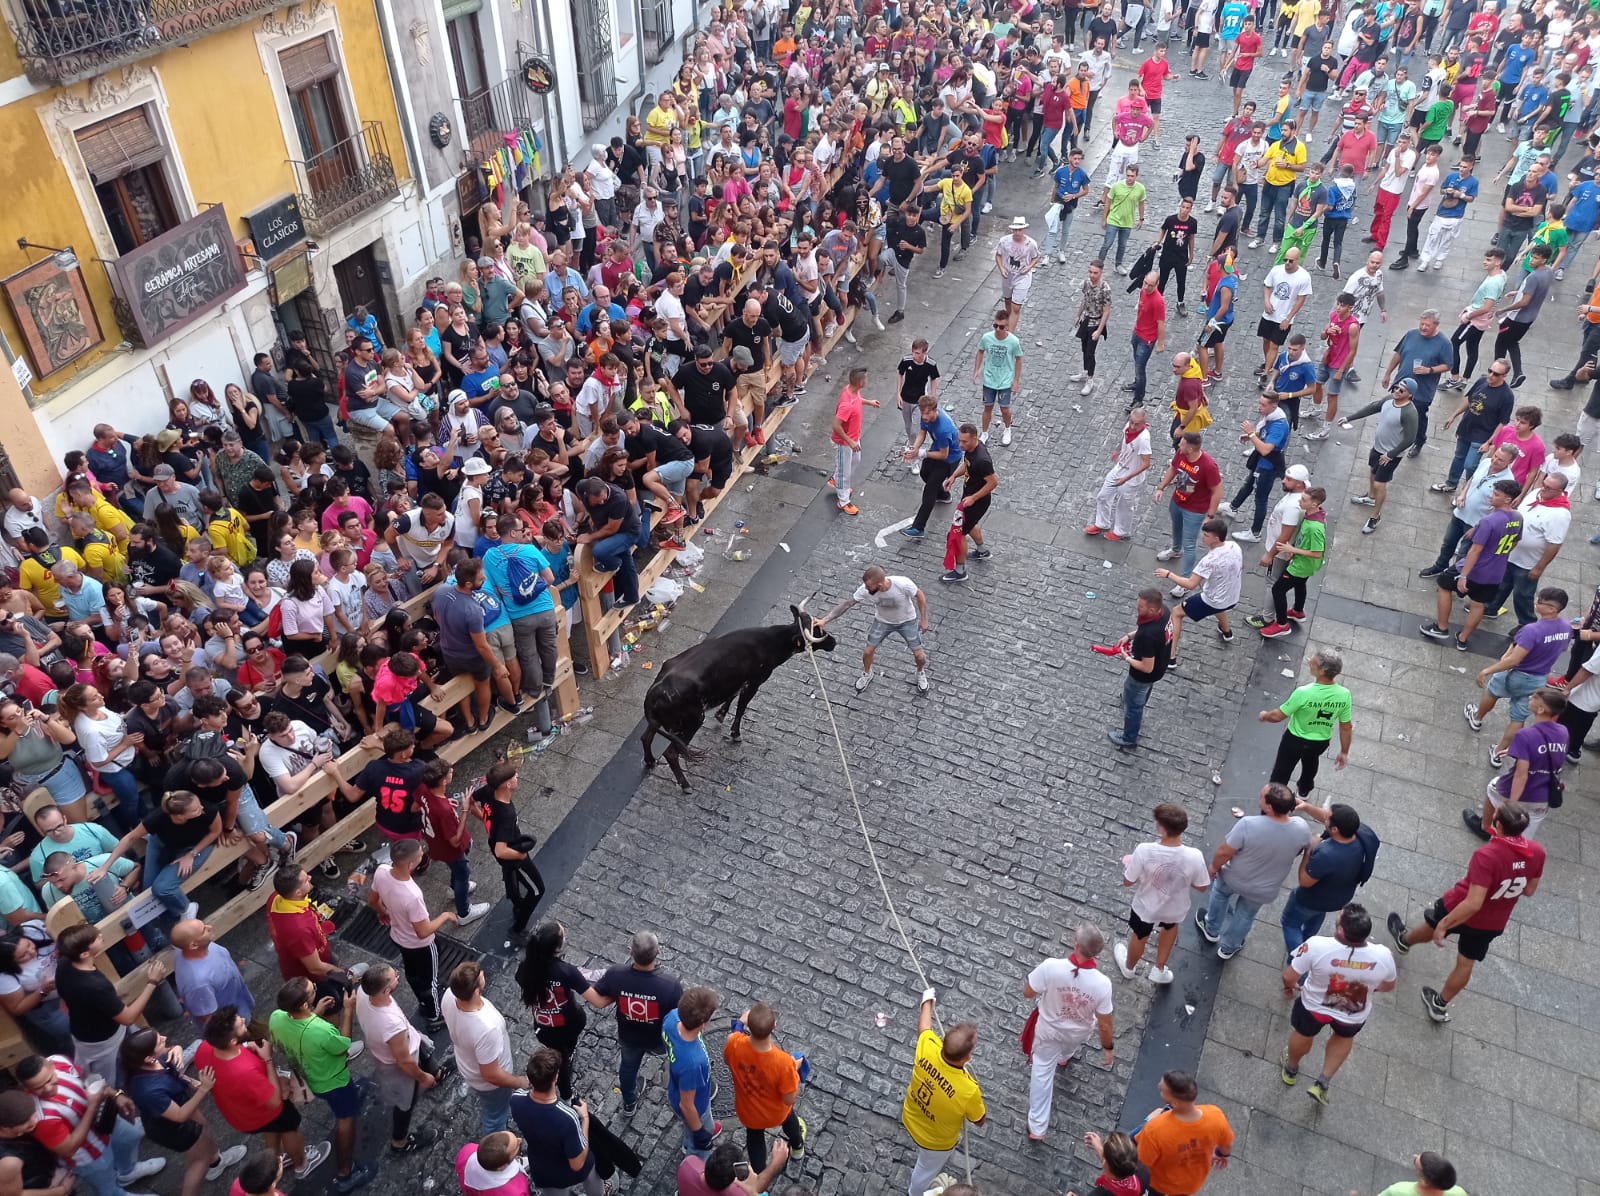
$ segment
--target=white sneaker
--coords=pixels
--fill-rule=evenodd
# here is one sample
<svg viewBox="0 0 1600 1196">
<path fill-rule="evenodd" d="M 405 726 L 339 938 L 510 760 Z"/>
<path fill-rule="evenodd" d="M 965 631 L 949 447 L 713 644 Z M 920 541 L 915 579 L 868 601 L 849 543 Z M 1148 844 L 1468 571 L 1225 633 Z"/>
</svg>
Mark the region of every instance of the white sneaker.
<svg viewBox="0 0 1600 1196">
<path fill-rule="evenodd" d="M 876 329 L 881 332 L 886 331 L 886 327 L 883 321 L 875 314 L 874 314 L 873 318 Z"/>
<path fill-rule="evenodd" d="M 1172 983 L 1174 979 L 1174 974 L 1170 968 L 1160 968 L 1152 966 L 1148 973 L 1148 977 L 1153 984 L 1164 985 Z"/>
<path fill-rule="evenodd" d="M 1435 261 L 1432 265 L 1432 269 L 1436 272 L 1442 270 L 1444 263 L 1443 259 Z"/>
<path fill-rule="evenodd" d="M 166 1158 L 154 1158 L 138 1162 L 129 1173 L 116 1175 L 118 1183 L 126 1187 L 160 1173 L 165 1167 L 167 1162 Z"/>
<path fill-rule="evenodd" d="M 207 1181 L 214 1182 L 220 1178 L 229 1168 L 237 1164 L 245 1157 L 248 1149 L 245 1145 L 239 1144 L 222 1151 L 206 1173 Z"/>
<path fill-rule="evenodd" d="M 990 214 L 992 211 L 992 203 L 986 202 L 983 206 L 980 214 Z"/>
<path fill-rule="evenodd" d="M 1075 384 L 1083 382 L 1087 377 L 1086 373 L 1081 371 L 1069 376 L 1068 382 Z M 1600 494 L 1599 490 L 1596 494 Z"/>
<path fill-rule="evenodd" d="M 1217 513 L 1226 518 L 1231 518 L 1235 517 L 1237 513 L 1230 502 L 1223 502 L 1218 505 Z"/>
<path fill-rule="evenodd" d="M 1502 121 L 1497 124 L 1497 132 L 1504 134 L 1506 131 L 1506 124 Z"/>
<path fill-rule="evenodd" d="M 192 901 L 187 904 L 185 911 L 183 920 L 191 920 L 195 918 L 199 911 L 198 903 Z"/>
<path fill-rule="evenodd" d="M 1429 259 L 1423 258 L 1418 261 L 1415 267 L 1419 272 L 1428 270 L 1430 267 Z"/>
<path fill-rule="evenodd" d="M 1088 377 L 1081 387 L 1080 392 L 1080 396 L 1088 396 L 1093 391 L 1095 384 L 1093 377 Z"/>
<path fill-rule="evenodd" d="M 325 1141 L 315 1144 L 307 1144 L 305 1148 L 305 1166 L 301 1168 L 293 1168 L 292 1173 L 297 1180 L 305 1178 L 330 1157 L 332 1149 L 330 1142 Z"/>
<path fill-rule="evenodd" d="M 1215 201 L 1208 200 L 1204 207 L 1203 211 L 1206 213 L 1212 213 L 1215 209 Z"/>
<path fill-rule="evenodd" d="M 1125 979 L 1134 979 L 1137 974 L 1137 967 L 1131 968 L 1126 965 L 1128 950 L 1126 943 L 1119 941 L 1115 943 L 1113 952 L 1118 969 Z"/>
<path fill-rule="evenodd" d="M 1012 442 L 1012 428 L 1008 425 L 1003 428 L 1001 436 L 1001 446 L 1010 446 Z"/>
<path fill-rule="evenodd" d="M 347 1060 L 356 1058 L 363 1054 L 366 1046 L 362 1040 L 355 1040 L 351 1044 L 346 1053 Z"/>
<path fill-rule="evenodd" d="M 1238 541 L 1248 543 L 1258 543 L 1262 538 L 1260 534 L 1248 529 L 1242 529 L 1232 533 L 1233 538 Z"/>
<path fill-rule="evenodd" d="M 1166 562 L 1179 558 L 1182 550 L 1170 547 L 1160 550 L 1156 555 L 1157 561 Z"/>
<path fill-rule="evenodd" d="M 1269 253 L 1276 254 L 1279 248 L 1278 242 L 1274 241 L 1267 246 Z"/>
<path fill-rule="evenodd" d="M 866 671 L 858 677 L 855 683 L 855 688 L 857 692 L 864 691 L 874 678 L 875 674 L 871 671 Z"/>
<path fill-rule="evenodd" d="M 1170 592 L 1171 597 L 1175 599 L 1182 599 L 1190 596 L 1190 590 L 1180 585 L 1176 585 Z"/>
<path fill-rule="evenodd" d="M 922 693 L 927 693 L 930 687 L 930 683 L 925 670 L 919 670 L 916 675 L 915 682 L 917 690 Z"/>
<path fill-rule="evenodd" d="M 491 904 L 487 902 L 481 903 L 472 903 L 466 916 L 458 919 L 456 926 L 466 926 L 484 917 L 490 910 Z"/>
<path fill-rule="evenodd" d="M 467 890 L 469 894 L 475 892 L 478 885 L 475 880 L 468 880 Z"/>
<path fill-rule="evenodd" d="M 1067 260 L 1067 256 L 1064 250 L 1063 250 L 1058 253 L 1057 260 L 1059 264 L 1066 264 Z"/>
<path fill-rule="evenodd" d="M 1248 244 L 1247 248 L 1254 249 L 1260 246 L 1261 242 L 1261 238 L 1257 238 L 1251 240 Z"/>
<path fill-rule="evenodd" d="M 987 430 L 986 430 L 980 432 L 979 438 L 980 444 L 988 444 L 989 434 Z"/>
<path fill-rule="evenodd" d="M 844 333 L 844 338 L 846 342 L 852 345 L 858 344 L 852 330 L 846 329 Z"/>
<path fill-rule="evenodd" d="M 907 471 L 914 474 L 918 472 L 920 468 L 921 460 L 918 456 L 907 463 Z"/>
</svg>

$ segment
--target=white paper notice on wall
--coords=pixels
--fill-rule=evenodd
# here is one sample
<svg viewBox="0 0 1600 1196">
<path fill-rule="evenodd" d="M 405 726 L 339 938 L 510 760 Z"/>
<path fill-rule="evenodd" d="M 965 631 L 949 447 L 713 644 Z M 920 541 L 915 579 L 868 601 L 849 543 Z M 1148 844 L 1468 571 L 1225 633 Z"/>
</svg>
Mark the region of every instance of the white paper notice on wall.
<svg viewBox="0 0 1600 1196">
<path fill-rule="evenodd" d="M 19 388 L 26 388 L 30 384 L 34 377 L 26 360 L 21 357 L 16 357 L 11 364 L 11 369 L 16 382 Z"/>
</svg>

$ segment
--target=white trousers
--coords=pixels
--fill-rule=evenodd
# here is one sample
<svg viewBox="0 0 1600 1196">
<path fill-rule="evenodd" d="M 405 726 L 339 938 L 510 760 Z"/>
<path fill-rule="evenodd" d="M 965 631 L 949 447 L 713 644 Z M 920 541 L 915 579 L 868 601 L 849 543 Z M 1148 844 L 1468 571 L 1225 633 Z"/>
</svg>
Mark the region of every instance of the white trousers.
<svg viewBox="0 0 1600 1196">
<path fill-rule="evenodd" d="M 1070 1058 L 1087 1040 L 1087 1035 L 1076 1040 L 1036 1035 L 1032 1057 L 1029 1096 L 1028 1128 L 1030 1133 L 1040 1135 L 1048 1133 L 1055 1083 L 1060 1061 Z"/>
<path fill-rule="evenodd" d="M 1107 529 L 1124 538 L 1132 534 L 1136 505 L 1142 494 L 1144 486 L 1142 477 L 1121 486 L 1113 485 L 1113 478 L 1119 475 L 1114 469 L 1106 478 L 1096 498 L 1095 524 L 1103 529 Z"/>
<path fill-rule="evenodd" d="M 1113 146 L 1107 156 L 1107 170 L 1106 183 L 1107 187 L 1122 179 L 1126 166 L 1139 164 L 1139 149 L 1138 145 L 1130 146 L 1115 140 Z"/>
<path fill-rule="evenodd" d="M 955 1149 L 935 1150 L 919 1147 L 911 1175 L 907 1196 L 925 1196 L 929 1188 Z"/>
<path fill-rule="evenodd" d="M 1462 218 L 1444 219 L 1436 215 L 1430 222 L 1421 251 L 1421 261 L 1435 263 L 1443 261 L 1451 249 L 1462 226 L 1463 222 Z"/>
</svg>

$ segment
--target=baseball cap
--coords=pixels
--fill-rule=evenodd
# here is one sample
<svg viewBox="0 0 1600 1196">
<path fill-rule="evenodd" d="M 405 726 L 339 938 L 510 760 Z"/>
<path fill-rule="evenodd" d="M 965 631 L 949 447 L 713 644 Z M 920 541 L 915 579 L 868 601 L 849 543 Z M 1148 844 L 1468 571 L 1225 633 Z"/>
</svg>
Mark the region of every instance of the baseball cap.
<svg viewBox="0 0 1600 1196">
<path fill-rule="evenodd" d="M 747 346 L 735 346 L 730 355 L 732 363 L 740 368 L 749 369 L 753 367 L 753 355 Z"/>
<path fill-rule="evenodd" d="M 1415 395 L 1417 391 L 1417 384 L 1411 377 L 1403 377 L 1396 381 L 1391 389 L 1400 387 L 1404 387 L 1410 394 Z"/>
<path fill-rule="evenodd" d="M 156 466 L 151 475 L 156 481 L 172 480 L 176 475 L 172 466 L 163 464 Z"/>
<path fill-rule="evenodd" d="M 1305 483 L 1309 483 L 1311 477 L 1309 469 L 1303 464 L 1294 464 L 1289 467 L 1286 472 L 1287 477 L 1298 482 Z"/>
</svg>

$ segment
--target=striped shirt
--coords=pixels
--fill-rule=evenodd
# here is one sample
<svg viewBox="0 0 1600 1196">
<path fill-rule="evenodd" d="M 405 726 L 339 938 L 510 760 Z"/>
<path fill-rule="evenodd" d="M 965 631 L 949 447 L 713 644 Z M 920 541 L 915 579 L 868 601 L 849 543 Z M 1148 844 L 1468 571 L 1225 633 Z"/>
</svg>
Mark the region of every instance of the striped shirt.
<svg viewBox="0 0 1600 1196">
<path fill-rule="evenodd" d="M 49 1058 L 57 1079 L 55 1091 L 51 1096 L 37 1096 L 39 1119 L 34 1135 L 39 1141 L 53 1149 L 70 1137 L 88 1110 L 89 1100 L 81 1071 L 65 1056 L 55 1055 Z M 109 1147 L 109 1138 L 91 1130 L 70 1160 L 74 1166 L 83 1166 L 99 1158 Z"/>
</svg>

